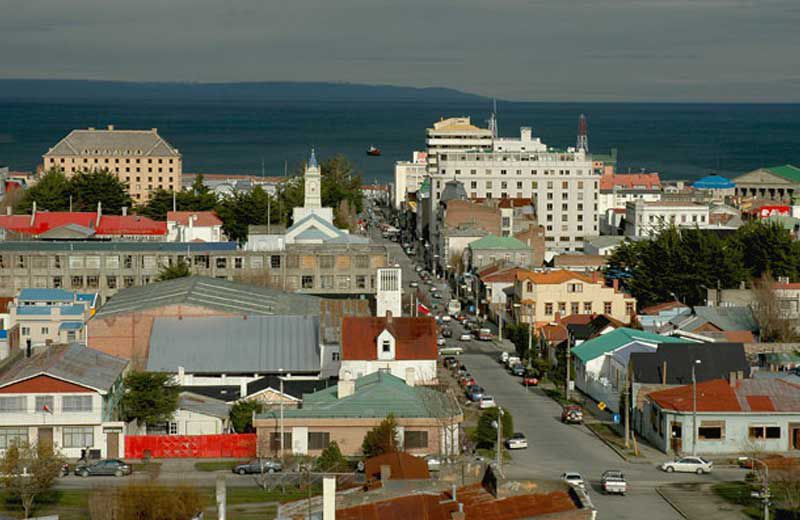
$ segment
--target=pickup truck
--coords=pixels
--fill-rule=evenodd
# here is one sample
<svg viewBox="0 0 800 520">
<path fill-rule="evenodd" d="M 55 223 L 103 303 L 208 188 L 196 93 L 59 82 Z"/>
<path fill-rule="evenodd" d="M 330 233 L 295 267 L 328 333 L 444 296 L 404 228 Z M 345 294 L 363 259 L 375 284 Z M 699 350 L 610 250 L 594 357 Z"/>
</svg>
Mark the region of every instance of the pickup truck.
<svg viewBox="0 0 800 520">
<path fill-rule="evenodd" d="M 624 495 L 627 491 L 627 484 L 624 476 L 622 472 L 618 470 L 606 470 L 601 477 L 601 487 L 604 494 L 617 494 Z"/>
</svg>

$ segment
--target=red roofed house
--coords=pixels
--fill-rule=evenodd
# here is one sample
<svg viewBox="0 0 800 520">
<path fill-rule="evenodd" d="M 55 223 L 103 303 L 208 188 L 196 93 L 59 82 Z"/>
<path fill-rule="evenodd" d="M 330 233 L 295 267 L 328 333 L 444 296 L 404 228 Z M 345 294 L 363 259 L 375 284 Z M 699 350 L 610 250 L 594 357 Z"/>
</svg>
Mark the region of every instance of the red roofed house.
<svg viewBox="0 0 800 520">
<path fill-rule="evenodd" d="M 167 221 L 168 233 L 167 240 L 173 242 L 194 242 L 198 241 L 207 242 L 219 242 L 228 241 L 222 230 L 222 222 L 215 212 L 211 211 L 171 211 L 167 213 Z"/>
<path fill-rule="evenodd" d="M 386 317 L 345 317 L 342 322 L 341 333 L 341 366 L 339 374 L 340 379 L 355 379 L 379 371 L 385 371 L 412 384 L 429 384 L 437 382 L 437 338 L 435 320 L 428 317 L 393 317 L 388 313 Z"/>
<path fill-rule="evenodd" d="M 601 230 L 605 229 L 608 234 L 617 234 L 612 232 L 619 224 L 619 220 L 623 215 L 614 212 L 626 208 L 627 203 L 639 200 L 653 202 L 661 200 L 662 190 L 659 173 L 651 173 L 623 174 L 608 172 L 600 175 L 598 207 L 601 223 Z"/>
<path fill-rule="evenodd" d="M 717 379 L 696 384 L 697 434 L 697 454 L 730 454 L 757 450 L 765 452 L 797 452 L 800 448 L 800 386 L 778 378 L 737 379 L 733 373 L 729 380 Z M 646 397 L 643 413 L 642 433 L 650 442 L 663 451 L 691 452 L 693 440 L 693 408 L 692 385 L 685 385 L 649 393 Z"/>
</svg>

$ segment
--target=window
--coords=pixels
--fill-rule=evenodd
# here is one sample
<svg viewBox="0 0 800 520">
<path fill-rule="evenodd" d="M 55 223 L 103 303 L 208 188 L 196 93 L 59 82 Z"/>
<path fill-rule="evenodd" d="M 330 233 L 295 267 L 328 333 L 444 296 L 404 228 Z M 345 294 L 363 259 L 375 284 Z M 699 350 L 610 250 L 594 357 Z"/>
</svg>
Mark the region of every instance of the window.
<svg viewBox="0 0 800 520">
<path fill-rule="evenodd" d="M 28 428 L 21 428 L 7 427 L 5 428 L 0 428 L 0 449 L 4 449 L 16 443 L 21 443 L 28 440 Z"/>
<path fill-rule="evenodd" d="M 368 268 L 369 266 L 369 257 L 366 255 L 357 255 L 355 258 L 355 267 L 363 269 L 364 268 Z"/>
<path fill-rule="evenodd" d="M 223 269 L 227 268 L 227 258 L 225 257 L 216 257 L 215 262 L 216 268 Z"/>
<path fill-rule="evenodd" d="M 749 437 L 752 439 L 781 439 L 781 428 L 778 426 L 750 426 L 749 429 Z"/>
<path fill-rule="evenodd" d="M 134 286 L 134 277 L 132 276 L 124 276 L 123 279 L 123 284 L 124 288 L 129 288 Z"/>
<path fill-rule="evenodd" d="M 301 281 L 303 290 L 304 289 L 310 289 L 314 288 L 314 277 L 311 275 L 303 275 Z"/>
<path fill-rule="evenodd" d="M 366 289 L 366 276 L 364 275 L 356 275 L 356 288 L 361 289 Z"/>
<path fill-rule="evenodd" d="M 61 288 L 63 283 L 62 278 L 61 276 L 54 276 L 52 279 L 52 284 L 54 288 Z"/>
<path fill-rule="evenodd" d="M 62 396 L 62 412 L 87 412 L 92 411 L 92 396 Z"/>
<path fill-rule="evenodd" d="M 611 314 L 612 312 L 612 302 L 604 302 L 604 314 Z"/>
<path fill-rule="evenodd" d="M 634 312 L 634 304 L 631 302 L 626 302 L 626 315 L 632 315 Z"/>
<path fill-rule="evenodd" d="M 428 447 L 428 431 L 407 431 L 404 432 L 404 449 L 423 449 Z"/>
<path fill-rule="evenodd" d="M 566 313 L 566 303 L 564 302 L 559 302 L 558 306 L 559 310 L 559 314 L 560 313 L 563 315 L 567 314 Z"/>
<path fill-rule="evenodd" d="M 340 361 L 340 352 L 336 351 L 331 353 L 331 360 L 334 361 Z"/>
<path fill-rule="evenodd" d="M 584 302 L 583 306 L 583 310 L 585 314 L 591 314 L 592 312 L 592 302 Z"/>
<path fill-rule="evenodd" d="M 131 255 L 125 255 L 123 261 L 123 265 L 125 269 L 132 269 L 133 263 L 133 256 Z"/>
<path fill-rule="evenodd" d="M 63 433 L 62 446 L 65 448 L 82 448 L 95 446 L 93 436 L 94 431 L 92 427 L 63 427 Z"/>
<path fill-rule="evenodd" d="M 308 450 L 323 450 L 329 446 L 330 442 L 330 434 L 327 432 L 308 432 Z"/>
<path fill-rule="evenodd" d="M 571 283 L 567 285 L 567 291 L 571 293 L 582 292 L 582 284 L 578 283 Z"/>
<path fill-rule="evenodd" d="M 553 303 L 545 303 L 545 309 L 544 311 L 546 315 L 552 315 L 553 313 Z"/>
<path fill-rule="evenodd" d="M 107 275 L 106 278 L 106 287 L 110 289 L 116 289 L 117 287 L 117 277 L 112 275 Z"/>
<path fill-rule="evenodd" d="M 27 401 L 26 396 L 8 396 L 6 397 L 0 397 L 0 413 L 18 413 L 27 411 Z"/>
<path fill-rule="evenodd" d="M 721 440 L 724 436 L 724 421 L 702 421 L 698 429 L 698 438 L 705 440 Z"/>
<path fill-rule="evenodd" d="M 382 352 L 385 353 L 390 353 L 391 351 L 391 342 L 388 340 L 383 340 L 382 345 Z"/>
<path fill-rule="evenodd" d="M 578 314 L 579 312 L 579 303 L 577 302 L 572 302 L 571 305 L 571 313 L 574 314 Z"/>
<path fill-rule="evenodd" d="M 49 327 L 41 327 L 41 334 L 44 335 L 48 335 L 49 333 Z"/>
<path fill-rule="evenodd" d="M 281 439 L 280 432 L 270 432 L 270 444 L 271 450 L 276 452 L 280 450 L 281 446 Z M 284 450 L 291 450 L 292 446 L 292 433 L 284 431 L 283 436 L 283 444 Z"/>
<path fill-rule="evenodd" d="M 95 275 L 88 275 L 86 279 L 87 281 L 87 287 L 90 288 L 97 289 L 99 286 L 99 276 Z"/>
<path fill-rule="evenodd" d="M 30 328 L 28 327 L 21 327 L 21 335 L 24 336 L 29 336 L 30 334 Z"/>
<path fill-rule="evenodd" d="M 333 275 L 321 275 L 321 288 L 326 289 L 333 289 L 334 287 L 334 279 Z"/>
<path fill-rule="evenodd" d="M 37 395 L 35 398 L 35 412 L 42 412 L 46 411 L 52 413 L 54 412 L 54 397 L 51 395 Z"/>
<path fill-rule="evenodd" d="M 74 288 L 82 288 L 83 286 L 83 276 L 72 276 L 71 279 L 71 287 Z"/>
<path fill-rule="evenodd" d="M 533 285 L 532 281 L 527 281 L 526 284 L 526 291 L 528 292 L 532 292 L 533 290 Z"/>
<path fill-rule="evenodd" d="M 234 260 L 234 268 L 237 269 L 241 269 L 243 268 L 244 260 L 242 257 L 235 257 Z"/>
<path fill-rule="evenodd" d="M 273 269 L 277 269 L 281 267 L 281 256 L 279 255 L 271 255 L 270 258 L 270 267 Z"/>
</svg>

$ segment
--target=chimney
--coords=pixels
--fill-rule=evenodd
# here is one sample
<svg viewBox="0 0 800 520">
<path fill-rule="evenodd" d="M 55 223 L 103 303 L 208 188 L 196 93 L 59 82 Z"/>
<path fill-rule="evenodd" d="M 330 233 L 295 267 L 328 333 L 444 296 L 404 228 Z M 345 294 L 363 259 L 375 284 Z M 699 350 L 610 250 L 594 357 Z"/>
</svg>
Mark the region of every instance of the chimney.
<svg viewBox="0 0 800 520">
<path fill-rule="evenodd" d="M 614 291 L 617 292 L 619 288 L 619 280 L 617 279 L 613 279 L 612 284 Z"/>
<path fill-rule="evenodd" d="M 336 477 L 323 477 L 323 503 L 322 520 L 335 520 L 336 516 Z"/>
<path fill-rule="evenodd" d="M 731 387 L 735 387 L 736 386 L 737 376 L 736 372 L 732 371 L 733 372 L 729 372 L 729 383 Z"/>
<path fill-rule="evenodd" d="M 662 385 L 666 385 L 667 383 L 667 361 L 663 361 L 662 364 Z"/>
<path fill-rule="evenodd" d="M 355 388 L 355 383 L 352 379 L 346 378 L 348 379 L 340 380 L 337 386 L 338 391 L 337 396 L 338 399 L 342 399 L 350 396 L 354 394 Z"/>
<path fill-rule="evenodd" d="M 554 320 L 556 323 L 560 322 L 561 316 L 560 312 L 558 311 L 557 311 L 554 316 Z"/>
<path fill-rule="evenodd" d="M 411 387 L 416 386 L 416 372 L 415 368 L 411 367 L 407 367 L 405 370 L 405 376 L 406 384 Z"/>
<path fill-rule="evenodd" d="M 102 205 L 101 201 L 98 201 L 97 206 L 97 214 L 95 226 L 96 228 L 99 227 L 101 218 L 102 216 Z"/>
<path fill-rule="evenodd" d="M 122 212 L 122 216 L 127 216 L 128 210 L 127 206 L 124 206 L 121 208 Z"/>
<path fill-rule="evenodd" d="M 391 466 L 387 464 L 385 464 L 380 466 L 380 478 L 381 482 L 387 482 L 391 477 Z"/>
<path fill-rule="evenodd" d="M 458 511 L 452 512 L 451 515 L 451 520 L 466 520 L 466 516 L 464 511 L 463 509 L 463 505 L 462 503 L 458 503 Z"/>
<path fill-rule="evenodd" d="M 451 489 L 451 496 L 453 501 L 457 501 L 457 488 L 456 484 L 452 484 Z"/>
<path fill-rule="evenodd" d="M 597 271 L 593 271 L 592 274 L 592 282 L 594 283 L 598 283 L 599 279 L 599 272 Z"/>
<path fill-rule="evenodd" d="M 32 205 L 30 222 L 30 226 L 33 227 L 34 225 L 37 210 L 37 206 L 36 201 L 33 201 Z"/>
<path fill-rule="evenodd" d="M 387 325 L 391 325 L 392 323 L 392 311 L 387 309 L 386 314 L 386 323 Z"/>
<path fill-rule="evenodd" d="M 108 125 L 108 131 L 114 131 L 114 125 Z"/>
</svg>

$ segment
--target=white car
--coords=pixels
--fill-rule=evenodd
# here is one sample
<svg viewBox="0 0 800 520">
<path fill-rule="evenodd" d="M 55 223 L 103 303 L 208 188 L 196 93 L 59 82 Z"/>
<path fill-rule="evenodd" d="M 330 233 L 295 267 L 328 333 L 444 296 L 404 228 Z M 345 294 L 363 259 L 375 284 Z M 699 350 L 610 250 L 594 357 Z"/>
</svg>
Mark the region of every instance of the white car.
<svg viewBox="0 0 800 520">
<path fill-rule="evenodd" d="M 673 461 L 663 463 L 659 468 L 666 472 L 680 472 L 695 473 L 699 475 L 712 472 L 713 463 L 701 457 L 688 456 L 676 459 Z"/>
<path fill-rule="evenodd" d="M 441 318 L 443 323 L 444 322 L 450 322 L 452 321 L 452 317 L 449 315 L 444 315 Z"/>
<path fill-rule="evenodd" d="M 442 346 L 446 344 L 446 339 L 443 337 L 439 337 L 437 340 L 437 346 Z"/>
<path fill-rule="evenodd" d="M 415 281 L 413 281 L 409 283 L 409 287 L 413 288 L 417 288 L 419 287 L 419 283 Z"/>
<path fill-rule="evenodd" d="M 468 333 L 463 333 L 459 338 L 460 341 L 471 341 L 472 339 L 472 335 Z"/>
<path fill-rule="evenodd" d="M 561 475 L 561 480 L 565 482 L 571 486 L 583 489 L 585 488 L 585 484 L 584 480 L 580 474 L 575 472 L 566 472 Z"/>
<path fill-rule="evenodd" d="M 524 434 L 517 432 L 505 441 L 506 448 L 510 450 L 515 449 L 526 449 L 528 446 L 527 440 Z"/>
<path fill-rule="evenodd" d="M 496 403 L 493 397 L 488 395 L 483 395 L 479 402 L 479 408 L 482 409 L 493 408 L 497 407 Z"/>
</svg>

